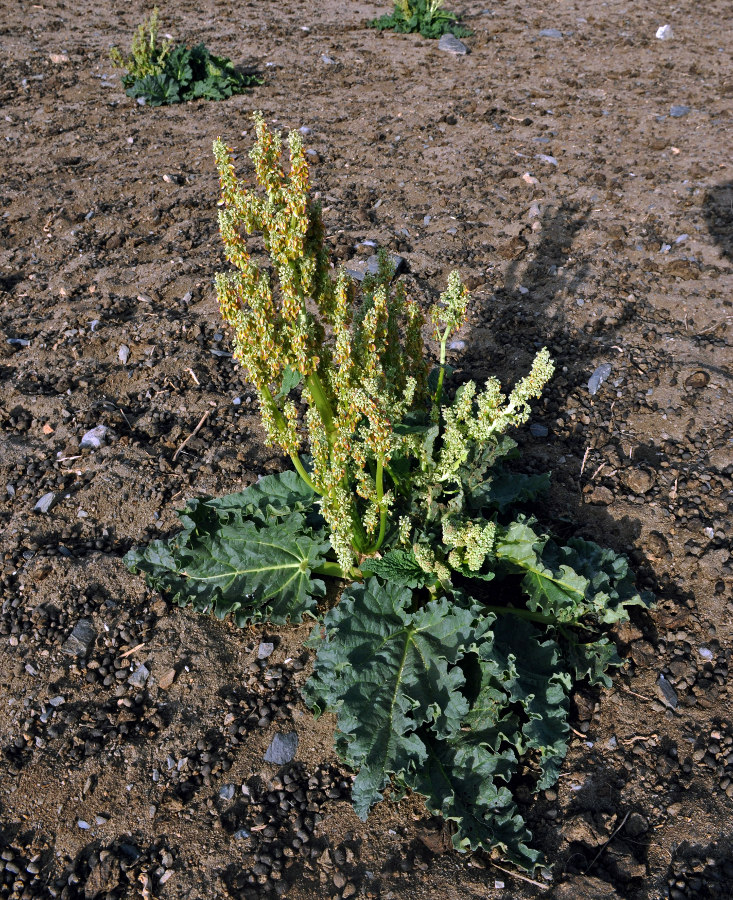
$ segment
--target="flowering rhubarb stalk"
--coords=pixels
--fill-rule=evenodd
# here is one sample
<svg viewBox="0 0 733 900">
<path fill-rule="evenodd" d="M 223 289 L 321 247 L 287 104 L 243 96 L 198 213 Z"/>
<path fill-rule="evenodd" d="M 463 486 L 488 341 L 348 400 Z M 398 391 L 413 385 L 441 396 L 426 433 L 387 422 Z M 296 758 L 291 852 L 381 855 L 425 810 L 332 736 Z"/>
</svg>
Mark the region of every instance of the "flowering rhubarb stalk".
<svg viewBox="0 0 733 900">
<path fill-rule="evenodd" d="M 530 375 L 517 386 L 506 402 L 494 378 L 477 397 L 474 384 L 464 385 L 453 408 L 443 406 L 446 341 L 465 320 L 468 295 L 456 272 L 449 277 L 448 288 L 431 312 L 441 350 L 436 390 L 429 392 L 421 328 L 425 321 L 417 303 L 406 297 L 402 285 L 392 286 L 392 268 L 384 255 L 376 277 L 366 279 L 360 290 L 343 270 L 333 279 L 326 249 L 320 206 L 309 197 L 308 167 L 299 133 L 289 134 L 289 172 L 283 169 L 281 136 L 268 128 L 260 114 L 255 114 L 256 143 L 251 152 L 259 191 L 246 190 L 235 174 L 231 150 L 219 139 L 213 145 L 223 194 L 219 222 L 227 258 L 234 268 L 216 276 L 216 289 L 223 317 L 234 330 L 234 357 L 243 364 L 256 391 L 268 443 L 281 446 L 305 482 L 320 495 L 321 511 L 331 531 L 331 542 L 343 574 L 348 574 L 362 558 L 376 554 L 384 542 L 398 484 L 389 468 L 395 454 L 413 459 L 415 487 L 425 489 L 427 480 L 448 481 L 467 454 L 469 441 L 488 441 L 493 434 L 526 420 L 528 398 L 537 396 L 553 370 L 546 350 L 539 354 Z M 410 414 L 427 409 L 443 431 L 436 464 L 426 459 L 414 432 L 394 429 Z M 490 535 L 464 529 L 456 539 L 454 556 L 475 562 Z M 271 265 L 261 269 L 250 257 L 245 236 L 261 232 Z M 294 392 L 299 384 L 306 411 L 300 415 Z M 405 537 L 410 518 L 401 517 L 400 534 Z"/>
</svg>

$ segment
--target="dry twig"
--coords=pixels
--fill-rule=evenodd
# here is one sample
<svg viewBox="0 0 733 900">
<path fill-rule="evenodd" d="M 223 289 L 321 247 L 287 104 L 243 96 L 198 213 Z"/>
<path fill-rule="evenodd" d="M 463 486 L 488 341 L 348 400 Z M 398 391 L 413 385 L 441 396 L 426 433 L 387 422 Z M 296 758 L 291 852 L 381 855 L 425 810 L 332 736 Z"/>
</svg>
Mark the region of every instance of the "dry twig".
<svg viewBox="0 0 733 900">
<path fill-rule="evenodd" d="M 204 424 L 212 410 L 208 409 L 202 416 L 194 430 L 183 442 L 178 448 L 172 457 L 172 461 L 175 461 L 179 454 L 188 443 L 198 432 Z"/>
</svg>

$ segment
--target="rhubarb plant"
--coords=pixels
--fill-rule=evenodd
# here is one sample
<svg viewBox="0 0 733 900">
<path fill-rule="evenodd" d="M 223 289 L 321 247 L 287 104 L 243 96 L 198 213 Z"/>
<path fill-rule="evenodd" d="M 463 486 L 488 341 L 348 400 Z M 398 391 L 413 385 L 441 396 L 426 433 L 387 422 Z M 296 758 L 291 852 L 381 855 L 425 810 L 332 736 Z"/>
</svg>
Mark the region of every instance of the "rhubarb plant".
<svg viewBox="0 0 733 900">
<path fill-rule="evenodd" d="M 452 391 L 445 347 L 465 321 L 469 297 L 456 272 L 428 314 L 437 354 L 431 371 L 422 333 L 428 326 L 418 303 L 407 296 L 383 253 L 377 274 L 357 286 L 344 271 L 331 274 L 320 207 L 310 196 L 308 169 L 300 134 L 289 135 L 289 166 L 284 166 L 282 139 L 255 115 L 256 141 L 251 153 L 258 188 L 249 190 L 237 176 L 231 150 L 219 139 L 213 146 L 222 188 L 220 230 L 231 269 L 215 277 L 222 315 L 232 330 L 235 358 L 243 365 L 256 392 L 267 441 L 291 458 L 294 470 L 263 478 L 239 493 L 216 499 L 192 499 L 179 514 L 183 529 L 171 538 L 128 553 L 125 562 L 178 604 L 246 623 L 317 620 L 308 644 L 315 650 L 314 668 L 302 695 L 317 716 L 327 711 L 336 715 L 336 747 L 342 760 L 356 772 L 352 803 L 363 818 L 388 788 L 394 798 L 409 790 L 424 796 L 427 809 L 446 818 L 457 850 L 485 849 L 531 871 L 540 859 L 513 794 L 519 779 L 533 778 L 537 791 L 556 782 L 569 741 L 569 697 L 576 683 L 610 685 L 610 670 L 622 664 L 604 627 L 628 619 L 630 607 L 652 602 L 637 591 L 626 559 L 580 537 L 560 543 L 533 517 L 532 506 L 549 485 L 548 475 L 524 475 L 516 469 L 517 446 L 507 432 L 525 423 L 552 374 L 554 364 L 544 348 L 508 395 L 493 376 L 480 387 L 470 380 Z M 260 233 L 270 265 L 258 265 L 249 252 L 247 238 Z M 340 599 L 328 612 L 323 608 L 327 577 L 340 580 Z"/>
</svg>

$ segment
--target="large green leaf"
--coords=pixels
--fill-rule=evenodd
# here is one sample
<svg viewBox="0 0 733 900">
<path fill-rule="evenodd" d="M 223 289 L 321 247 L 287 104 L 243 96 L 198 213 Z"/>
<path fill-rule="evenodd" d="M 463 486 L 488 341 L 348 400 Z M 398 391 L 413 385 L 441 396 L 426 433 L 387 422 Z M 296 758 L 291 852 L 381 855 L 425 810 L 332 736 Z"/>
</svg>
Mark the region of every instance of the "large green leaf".
<svg viewBox="0 0 733 900">
<path fill-rule="evenodd" d="M 275 520 L 288 518 L 293 512 L 308 514 L 308 521 L 320 526 L 324 522 L 315 512 L 317 496 L 296 472 L 290 470 L 278 474 L 265 476 L 242 491 L 219 498 L 197 499 L 189 500 L 179 516 L 187 529 L 197 528 L 204 531 L 209 530 L 214 522 L 233 523 L 239 518 L 248 518 L 264 526 Z"/>
<path fill-rule="evenodd" d="M 567 749 L 569 692 L 572 686 L 572 679 L 565 669 L 558 644 L 552 640 L 542 640 L 539 631 L 529 622 L 507 615 L 496 621 L 494 628 L 494 642 L 491 646 L 486 641 L 479 649 L 479 657 L 488 682 L 498 682 L 505 691 L 509 702 L 521 705 L 526 718 L 521 727 L 521 739 L 516 742 L 520 754 L 528 750 L 536 750 L 541 773 L 537 786 L 543 790 L 555 783 Z M 497 680 L 497 664 L 502 671 Z"/>
<path fill-rule="evenodd" d="M 480 744 L 471 744 L 462 739 L 460 733 L 456 740 L 440 740 L 430 733 L 422 734 L 428 754 L 421 766 L 410 772 L 401 780 L 411 788 L 424 796 L 430 811 L 456 823 L 453 844 L 456 849 L 496 848 L 507 858 L 523 868 L 532 869 L 540 859 L 540 853 L 526 845 L 532 836 L 518 812 L 510 791 L 506 786 L 496 784 L 497 772 L 504 772 L 509 768 L 516 771 L 516 758 L 510 749 L 497 753 Z"/>
<path fill-rule="evenodd" d="M 190 605 L 202 612 L 214 612 L 220 619 L 231 613 L 237 624 L 266 619 L 275 623 L 301 619 L 303 614 L 312 611 L 325 590 L 323 582 L 311 577 L 312 570 L 325 562 L 330 545 L 320 517 L 314 509 L 315 495 L 293 471 L 268 476 L 241 492 L 217 499 L 191 500 L 179 514 L 184 529 L 168 541 L 153 541 L 147 548 L 131 550 L 124 561 L 132 571 L 144 573 L 150 586 L 160 590 L 181 606 Z"/>
<path fill-rule="evenodd" d="M 325 620 L 314 671 L 304 691 L 306 701 L 317 709 L 330 709 L 338 712 L 337 746 L 346 762 L 360 769 L 351 792 L 355 811 L 364 819 L 392 775 L 420 766 L 426 760 L 427 748 L 416 730 L 427 722 L 439 738 L 456 730 L 469 707 L 460 690 L 465 678 L 456 663 L 476 635 L 474 611 L 453 606 L 443 597 L 411 613 L 412 594 L 408 589 L 381 583 L 374 577 L 363 585 L 354 585 L 345 592 L 338 606 L 331 610 Z"/>
<path fill-rule="evenodd" d="M 231 613 L 239 626 L 264 619 L 279 625 L 289 620 L 300 621 L 304 613 L 313 611 L 317 598 L 325 594 L 323 581 L 312 578 L 312 570 L 325 562 L 331 544 L 327 540 L 317 539 L 304 532 L 302 515 L 294 514 L 283 523 L 260 528 L 250 520 L 220 527 L 212 534 L 189 534 L 180 542 L 156 541 L 141 551 L 133 550 L 126 555 L 125 562 L 132 571 L 144 573 L 150 586 L 160 590 L 181 606 L 191 606 L 202 612 L 214 612 L 220 619 Z"/>
</svg>

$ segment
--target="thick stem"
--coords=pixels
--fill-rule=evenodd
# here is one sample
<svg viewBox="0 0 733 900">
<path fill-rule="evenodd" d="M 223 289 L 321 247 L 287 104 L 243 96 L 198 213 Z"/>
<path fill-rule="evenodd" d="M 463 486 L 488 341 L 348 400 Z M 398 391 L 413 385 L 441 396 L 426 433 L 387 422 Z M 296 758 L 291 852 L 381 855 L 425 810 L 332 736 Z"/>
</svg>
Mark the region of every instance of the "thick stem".
<svg viewBox="0 0 733 900">
<path fill-rule="evenodd" d="M 312 574 L 317 575 L 321 575 L 338 578 L 355 578 L 353 568 L 346 573 L 337 562 L 330 561 L 324 563 L 319 566 L 315 567 L 311 570 Z"/>
<path fill-rule="evenodd" d="M 275 401 L 268 387 L 263 385 L 262 390 L 262 394 L 270 408 L 274 419 L 279 429 L 284 432 L 286 428 L 286 422 L 282 413 Z M 288 454 L 297 472 L 304 482 L 316 493 L 320 494 L 304 467 L 297 453 L 292 452 Z"/>
<path fill-rule="evenodd" d="M 301 478 L 314 493 L 321 494 L 323 493 L 318 490 L 303 465 L 298 454 L 290 454 L 290 458 L 296 470 Z"/>
<path fill-rule="evenodd" d="M 378 536 L 376 542 L 364 551 L 368 556 L 374 553 L 381 547 L 384 540 L 386 529 L 387 512 L 386 507 L 381 505 L 383 500 L 384 458 L 380 456 L 377 461 L 376 484 L 377 502 L 380 506 L 380 524 Z"/>
<path fill-rule="evenodd" d="M 318 374 L 314 372 L 306 377 L 306 384 L 321 417 L 329 444 L 332 447 L 336 432 L 331 405 L 327 398 Z"/>
<path fill-rule="evenodd" d="M 442 399 L 443 385 L 445 373 L 447 339 L 450 333 L 450 328 L 446 328 L 442 335 L 440 345 L 440 355 L 438 380 L 435 394 L 433 400 L 433 404 L 431 418 L 434 423 L 439 422 Z"/>
</svg>

